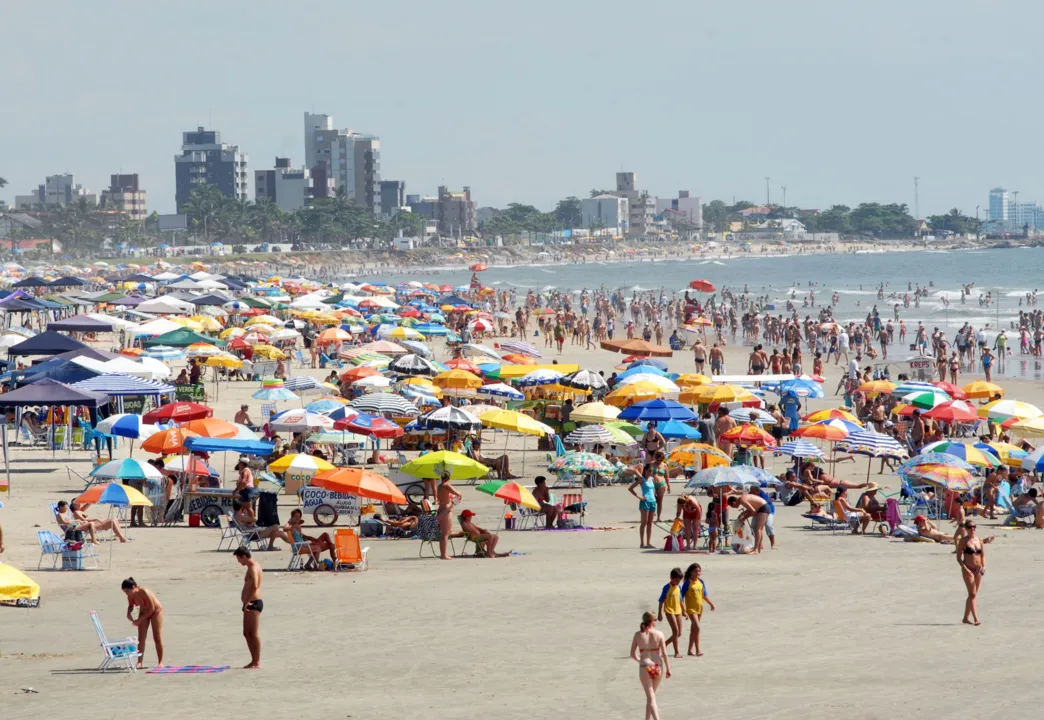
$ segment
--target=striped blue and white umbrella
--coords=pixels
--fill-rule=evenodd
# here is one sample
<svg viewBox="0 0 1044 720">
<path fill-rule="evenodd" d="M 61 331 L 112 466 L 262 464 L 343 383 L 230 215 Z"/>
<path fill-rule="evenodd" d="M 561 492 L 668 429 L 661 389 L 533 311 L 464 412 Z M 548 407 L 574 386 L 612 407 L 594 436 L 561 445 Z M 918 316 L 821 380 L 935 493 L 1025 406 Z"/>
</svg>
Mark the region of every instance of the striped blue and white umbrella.
<svg viewBox="0 0 1044 720">
<path fill-rule="evenodd" d="M 310 412 L 326 414 L 341 408 L 346 404 L 332 399 L 321 399 L 316 401 L 311 402 L 304 405 L 304 409 Z"/>
<path fill-rule="evenodd" d="M 896 459 L 905 459 L 908 455 L 907 449 L 892 436 L 868 430 L 862 430 L 853 433 L 836 444 L 836 449 L 853 454 L 864 455 L 870 457 L 880 457 Z"/>
<path fill-rule="evenodd" d="M 824 457 L 823 451 L 811 443 L 803 440 L 794 440 L 783 444 L 776 450 L 776 454 L 784 454 L 792 457 L 807 458 L 811 457 L 818 458 Z"/>
<path fill-rule="evenodd" d="M 436 427 L 466 432 L 479 431 L 484 427 L 480 419 L 470 413 L 456 407 L 448 406 L 437 409 L 419 416 L 418 421 L 427 426 Z"/>
<path fill-rule="evenodd" d="M 407 340 L 400 340 L 398 343 L 412 352 L 427 359 L 431 359 L 433 355 L 432 350 L 422 342 Z"/>
<path fill-rule="evenodd" d="M 484 385 L 476 390 L 476 394 L 492 397 L 504 398 L 511 400 L 525 400 L 524 394 L 504 383 L 493 383 L 495 384 Z"/>
<path fill-rule="evenodd" d="M 305 375 L 301 375 L 285 380 L 284 387 L 290 391 L 302 394 L 311 391 L 321 391 L 326 389 L 321 381 L 316 378 Z"/>
<path fill-rule="evenodd" d="M 162 473 L 153 465 L 130 458 L 112 460 L 97 467 L 88 474 L 92 477 L 121 480 L 145 480 L 158 482 L 163 479 Z"/>
<path fill-rule="evenodd" d="M 164 346 L 155 346 L 146 350 L 142 354 L 143 357 L 148 357 L 163 361 L 170 361 L 180 359 L 185 357 L 185 353 L 180 349 L 170 346 Z"/>
<path fill-rule="evenodd" d="M 527 343 L 518 341 L 509 341 L 500 344 L 501 351 L 509 354 L 513 353 L 520 354 L 535 358 L 542 357 L 540 351 L 535 347 Z"/>
<path fill-rule="evenodd" d="M 117 437 L 124 437 L 134 439 L 146 439 L 160 430 L 155 424 L 143 423 L 142 416 L 137 414 L 124 413 L 111 416 L 99 422 L 95 430 L 100 434 Z"/>
<path fill-rule="evenodd" d="M 529 387 L 555 384 L 563 377 L 563 373 L 552 370 L 544 369 L 533 371 L 523 376 L 518 380 L 518 384 L 523 387 Z"/>
<path fill-rule="evenodd" d="M 699 470 L 685 486 L 690 489 L 698 488 L 730 486 L 734 487 L 779 485 L 780 481 L 768 472 L 758 467 L 746 465 L 739 465 L 735 466 L 721 466 Z"/>
<path fill-rule="evenodd" d="M 792 380 L 779 382 L 778 392 L 781 396 L 785 394 L 795 394 L 797 397 L 818 399 L 826 397 L 821 384 L 813 380 L 807 380 L 799 378 Z"/>
</svg>

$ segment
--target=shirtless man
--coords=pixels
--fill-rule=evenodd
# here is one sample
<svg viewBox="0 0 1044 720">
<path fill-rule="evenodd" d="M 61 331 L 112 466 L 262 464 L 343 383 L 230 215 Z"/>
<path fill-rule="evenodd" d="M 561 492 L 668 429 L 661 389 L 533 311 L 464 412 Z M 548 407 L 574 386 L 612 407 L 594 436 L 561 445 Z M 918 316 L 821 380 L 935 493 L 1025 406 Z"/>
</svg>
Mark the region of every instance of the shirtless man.
<svg viewBox="0 0 1044 720">
<path fill-rule="evenodd" d="M 870 482 L 858 483 L 854 483 L 849 481 L 839 480 L 826 472 L 825 470 L 818 468 L 811 461 L 803 464 L 801 478 L 806 485 L 825 486 L 832 490 L 845 489 L 864 489 L 870 486 Z"/>
<path fill-rule="evenodd" d="M 467 537 L 473 540 L 481 553 L 488 558 L 500 558 L 508 556 L 511 553 L 496 553 L 495 549 L 499 540 L 498 535 L 478 526 L 473 522 L 474 512 L 470 510 L 464 510 L 461 515 L 461 528 Z"/>
<path fill-rule="evenodd" d="M 697 340 L 693 347 L 695 366 L 696 372 L 702 374 L 704 371 L 704 367 L 706 359 L 706 349 L 702 341 Z"/>
<path fill-rule="evenodd" d="M 714 343 L 710 351 L 711 371 L 713 375 L 721 375 L 724 368 L 724 355 L 722 350 L 718 343 Z"/>
<path fill-rule="evenodd" d="M 259 621 L 264 605 L 261 596 L 262 570 L 258 564 L 253 560 L 249 549 L 245 547 L 238 547 L 233 554 L 240 565 L 246 567 L 246 571 L 241 598 L 243 617 L 243 632 L 251 657 L 251 661 L 244 669 L 260 669 L 261 643 L 259 636 Z"/>
<path fill-rule="evenodd" d="M 768 501 L 745 489 L 742 495 L 729 497 L 727 501 L 729 506 L 733 508 L 743 508 L 738 520 L 742 522 L 748 519 L 753 519 L 754 546 L 751 554 L 760 554 L 763 546 L 764 529 L 770 515 Z"/>
<path fill-rule="evenodd" d="M 535 478 L 536 486 L 532 492 L 534 499 L 538 502 L 545 517 L 545 529 L 550 530 L 554 528 L 561 510 L 558 506 L 551 504 L 551 495 L 547 486 L 545 476 L 540 475 Z"/>
<path fill-rule="evenodd" d="M 722 434 L 737 426 L 736 420 L 729 416 L 728 408 L 723 407 L 719 407 L 718 412 L 718 417 L 715 423 L 715 434 L 718 439 L 718 447 L 731 458 L 732 456 L 732 443 L 721 439 Z"/>
<path fill-rule="evenodd" d="M 444 560 L 454 559 L 448 554 L 449 536 L 452 531 L 452 510 L 456 502 L 460 501 L 462 496 L 450 485 L 450 473 L 444 471 L 441 475 L 439 485 L 436 490 L 436 498 L 438 503 L 437 518 L 440 530 L 440 557 Z"/>
<path fill-rule="evenodd" d="M 71 507 L 64 501 L 60 501 L 57 505 L 57 518 L 60 526 L 63 530 L 88 531 L 91 543 L 97 543 L 97 532 L 101 531 L 110 530 L 114 533 L 121 543 L 126 543 L 127 539 L 123 532 L 118 519 L 110 518 L 103 520 L 88 518 L 75 502 Z"/>
</svg>

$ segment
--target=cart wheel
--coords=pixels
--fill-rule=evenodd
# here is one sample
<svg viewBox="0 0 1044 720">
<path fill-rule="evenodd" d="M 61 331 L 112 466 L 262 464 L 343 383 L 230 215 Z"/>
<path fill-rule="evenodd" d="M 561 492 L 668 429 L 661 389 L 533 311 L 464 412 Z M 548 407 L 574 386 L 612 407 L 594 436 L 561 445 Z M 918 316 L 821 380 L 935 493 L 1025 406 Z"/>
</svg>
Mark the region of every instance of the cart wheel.
<svg viewBox="0 0 1044 720">
<path fill-rule="evenodd" d="M 417 484 L 416 483 L 410 485 L 405 488 L 404 493 L 408 500 L 413 503 L 419 505 L 422 503 L 424 496 L 424 488 L 423 483 Z"/>
<path fill-rule="evenodd" d="M 224 513 L 220 506 L 216 505 L 209 505 L 200 512 L 200 520 L 204 526 L 212 528 L 218 527 L 220 516 Z"/>
<path fill-rule="evenodd" d="M 339 516 L 337 510 L 332 506 L 328 504 L 320 504 L 315 510 L 313 514 L 313 519 L 317 526 L 328 527 L 335 524 Z"/>
</svg>

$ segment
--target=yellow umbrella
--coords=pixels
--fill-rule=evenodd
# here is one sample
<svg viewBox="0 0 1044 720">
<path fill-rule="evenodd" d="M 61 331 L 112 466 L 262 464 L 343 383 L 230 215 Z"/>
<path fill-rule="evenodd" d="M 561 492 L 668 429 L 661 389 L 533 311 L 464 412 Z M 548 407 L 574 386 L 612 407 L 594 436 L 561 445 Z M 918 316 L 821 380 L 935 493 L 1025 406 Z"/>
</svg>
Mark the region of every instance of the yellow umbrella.
<svg viewBox="0 0 1044 720">
<path fill-rule="evenodd" d="M 647 381 L 640 381 L 615 389 L 604 398 L 604 403 L 620 407 L 626 407 L 638 402 L 660 398 L 664 394 L 663 390 Z"/>
<path fill-rule="evenodd" d="M 219 339 L 226 340 L 244 336 L 246 332 L 243 328 L 237 327 L 232 327 L 224 330 L 219 334 Z"/>
<path fill-rule="evenodd" d="M 208 357 L 205 364 L 212 367 L 221 367 L 237 369 L 242 367 L 243 361 L 237 357 L 228 353 L 222 353 L 218 355 Z"/>
<path fill-rule="evenodd" d="M 256 356 L 272 360 L 280 360 L 286 358 L 286 354 L 279 349 L 270 345 L 260 344 L 253 347 L 253 354 Z"/>
<path fill-rule="evenodd" d="M 214 317 L 198 315 L 189 318 L 189 320 L 198 323 L 204 331 L 214 332 L 221 331 L 223 327 Z"/>
<path fill-rule="evenodd" d="M 204 329 L 201 323 L 186 317 L 174 316 L 170 316 L 166 318 L 172 322 L 187 328 L 195 332 L 202 332 Z"/>
<path fill-rule="evenodd" d="M 482 380 L 472 373 L 465 370 L 453 369 L 435 376 L 432 381 L 435 386 L 445 389 L 476 389 L 480 387 L 484 384 Z"/>
<path fill-rule="evenodd" d="M 257 324 L 252 326 L 248 329 L 252 332 L 260 333 L 266 335 L 270 335 L 275 332 L 275 328 L 270 325 L 262 323 Z"/>
<path fill-rule="evenodd" d="M 972 382 L 964 386 L 962 389 L 968 399 L 977 399 L 994 398 L 997 396 L 1003 397 L 1005 391 L 1000 386 L 993 383 L 979 380 Z"/>
<path fill-rule="evenodd" d="M 897 385 L 887 380 L 874 380 L 861 384 L 856 391 L 872 394 L 887 394 L 896 389 Z"/>
<path fill-rule="evenodd" d="M 39 604 L 40 594 L 40 586 L 19 570 L 10 565 L 0 563 L 0 604 L 21 607 L 35 607 Z"/>
<path fill-rule="evenodd" d="M 712 385 L 698 386 L 683 393 L 679 396 L 679 401 L 683 404 L 708 404 L 749 400 L 755 397 L 749 390 L 740 386 L 725 384 L 721 385 Z"/>
<path fill-rule="evenodd" d="M 515 411 L 498 409 L 486 412 L 479 418 L 485 426 L 502 429 L 523 434 L 543 436 L 555 432 L 552 428 L 523 413 Z"/>
<path fill-rule="evenodd" d="M 340 322 L 339 318 L 332 314 L 328 313 L 320 313 L 311 316 L 309 319 L 314 323 L 319 324 L 326 324 L 330 325 L 339 324 Z"/>
<path fill-rule="evenodd" d="M 712 445 L 704 443 L 688 443 L 675 448 L 668 457 L 669 462 L 688 467 L 699 464 L 702 469 L 719 466 L 731 465 L 731 459 L 719 449 Z"/>
<path fill-rule="evenodd" d="M 251 327 L 258 324 L 277 325 L 281 325 L 282 323 L 279 319 L 273 316 L 265 314 L 266 315 L 259 315 L 251 318 L 244 323 L 244 327 Z"/>
<path fill-rule="evenodd" d="M 576 407 L 570 417 L 572 421 L 577 422 L 601 423 L 605 421 L 611 421 L 616 419 L 620 412 L 617 408 L 607 405 L 602 402 L 591 402 Z"/>
<path fill-rule="evenodd" d="M 680 387 L 692 387 L 709 384 L 711 383 L 711 379 L 704 375 L 696 373 L 684 373 L 674 380 L 674 383 Z"/>
<path fill-rule="evenodd" d="M 1025 437 L 1044 437 L 1044 416 L 1037 416 L 1039 417 L 1028 418 L 1020 420 L 1009 426 L 1010 430 L 1018 433 Z"/>
<path fill-rule="evenodd" d="M 807 422 L 814 423 L 834 419 L 842 419 L 857 424 L 861 424 L 857 417 L 848 411 L 840 408 L 834 409 L 826 409 L 817 411 L 810 414 L 803 418 Z"/>
</svg>

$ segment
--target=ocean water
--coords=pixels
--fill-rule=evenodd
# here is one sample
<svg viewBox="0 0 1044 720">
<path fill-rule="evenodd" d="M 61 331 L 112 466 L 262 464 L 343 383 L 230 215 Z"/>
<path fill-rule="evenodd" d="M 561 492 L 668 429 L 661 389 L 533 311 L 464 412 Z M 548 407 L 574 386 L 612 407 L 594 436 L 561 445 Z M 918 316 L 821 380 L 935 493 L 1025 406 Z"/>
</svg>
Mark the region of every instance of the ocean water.
<svg viewBox="0 0 1044 720">
<path fill-rule="evenodd" d="M 986 327 L 991 338 L 1000 327 L 1010 331 L 1020 309 L 1027 310 L 1026 294 L 1044 288 L 1044 248 L 1020 248 L 999 250 L 876 252 L 766 257 L 755 254 L 732 257 L 673 260 L 617 261 L 492 267 L 480 275 L 483 284 L 502 289 L 514 287 L 521 296 L 530 291 L 595 289 L 603 286 L 610 290 L 683 292 L 692 279 L 703 279 L 740 293 L 745 285 L 753 296 L 768 296 L 779 314 L 785 312 L 786 300 L 793 294 L 799 315 L 814 314 L 815 309 L 802 307 L 803 298 L 815 289 L 815 307 L 828 302 L 835 291 L 841 296 L 834 312 L 838 321 L 863 320 L 876 303 L 883 320 L 893 316 L 893 304 L 900 303 L 900 317 L 908 326 L 908 339 L 918 322 L 953 331 L 968 321 L 976 328 Z M 1041 362 L 1019 356 L 1016 335 L 1009 331 L 1009 343 L 1015 353 L 1005 364 L 1005 373 L 1039 379 L 1044 378 Z M 467 284 L 472 274 L 465 269 L 443 269 L 424 279 L 455 285 Z M 916 308 L 911 291 L 911 307 L 902 307 L 902 296 L 917 285 L 929 291 Z M 410 274 L 382 276 L 378 279 L 389 282 L 416 278 Z M 971 295 L 961 304 L 961 286 L 972 285 Z M 877 288 L 884 282 L 885 300 L 877 300 Z M 990 304 L 979 304 L 979 295 L 991 295 Z M 948 308 L 942 298 L 950 299 Z"/>
</svg>

